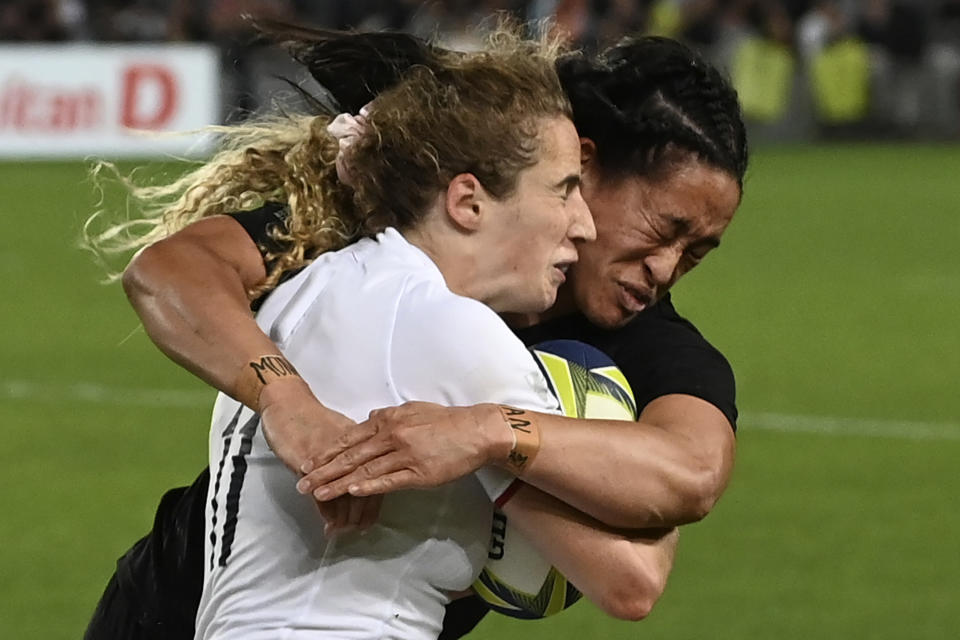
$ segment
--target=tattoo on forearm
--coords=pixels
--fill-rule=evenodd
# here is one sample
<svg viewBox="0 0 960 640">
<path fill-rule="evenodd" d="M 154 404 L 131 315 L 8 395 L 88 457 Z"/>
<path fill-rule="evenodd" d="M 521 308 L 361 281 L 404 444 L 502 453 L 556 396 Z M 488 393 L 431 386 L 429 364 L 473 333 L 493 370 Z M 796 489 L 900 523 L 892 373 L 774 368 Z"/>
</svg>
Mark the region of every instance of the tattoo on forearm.
<svg viewBox="0 0 960 640">
<path fill-rule="evenodd" d="M 534 414 L 518 408 L 500 405 L 500 409 L 503 419 L 512 430 L 515 438 L 515 444 L 508 455 L 507 466 L 519 476 L 534 458 L 540 447 L 540 431 Z"/>
<path fill-rule="evenodd" d="M 293 376 L 299 377 L 297 370 L 286 358 L 278 354 L 269 354 L 250 361 L 243 367 L 235 382 L 233 397 L 255 411 L 259 411 L 259 399 L 261 391 L 269 382 Z"/>
<path fill-rule="evenodd" d="M 530 420 L 526 419 L 527 412 L 524 410 L 506 406 L 502 406 L 501 410 L 510 427 L 530 434 L 532 428 Z"/>
<path fill-rule="evenodd" d="M 283 377 L 291 375 L 295 376 L 299 375 L 293 365 L 284 357 L 277 355 L 267 355 L 261 357 L 259 361 L 252 361 L 248 364 L 253 370 L 262 385 L 267 383 L 265 376 L 271 374 L 277 377 Z"/>
</svg>

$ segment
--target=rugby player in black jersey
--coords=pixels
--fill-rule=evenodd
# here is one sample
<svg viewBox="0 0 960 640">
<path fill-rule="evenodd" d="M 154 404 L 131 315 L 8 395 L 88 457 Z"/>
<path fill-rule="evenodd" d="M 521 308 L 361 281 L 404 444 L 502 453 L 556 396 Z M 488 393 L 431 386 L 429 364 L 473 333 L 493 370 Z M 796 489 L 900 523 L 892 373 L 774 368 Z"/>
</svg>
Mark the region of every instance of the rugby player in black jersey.
<svg viewBox="0 0 960 640">
<path fill-rule="evenodd" d="M 557 65 L 582 139 L 583 194 L 596 220 L 597 242 L 583 247 L 556 309 L 543 318 L 525 319 L 517 334 L 528 344 L 555 338 L 577 339 L 597 346 L 615 360 L 634 389 L 641 412 L 638 424 L 593 421 L 587 426 L 559 416 L 536 416 L 547 438 L 523 480 L 552 493 L 611 527 L 659 530 L 699 520 L 708 513 L 725 488 L 734 462 L 736 412 L 733 374 L 727 361 L 674 309 L 667 290 L 718 244 L 740 201 L 747 156 L 745 134 L 735 93 L 717 71 L 682 45 L 662 38 L 627 39 L 596 58 L 570 56 Z M 296 376 L 278 377 L 251 393 L 237 389 L 238 371 L 276 348 L 252 320 L 247 292 L 255 289 L 269 276 L 262 251 L 269 251 L 268 224 L 282 224 L 282 205 L 257 211 L 202 220 L 142 252 L 127 269 L 123 284 L 149 335 L 166 354 L 217 388 L 248 400 L 260 412 L 276 454 L 293 469 L 316 467 L 305 490 L 313 491 L 333 468 L 337 477 L 351 471 L 341 458 L 328 459 L 356 441 L 357 429 L 319 404 Z M 88 629 L 87 637 L 190 638 L 202 581 L 203 513 L 208 477 L 205 471 L 191 487 L 175 489 L 163 497 L 152 532 L 123 556 Z M 454 409 L 424 407 L 381 415 L 379 433 L 418 425 L 432 434 L 462 432 L 449 424 L 501 419 L 485 407 Z M 358 86 L 357 77 L 373 77 L 351 68 L 350 81 L 332 77 L 337 69 L 311 69 L 347 111 L 355 112 L 377 91 L 377 82 Z M 426 472 L 423 482 L 440 482 L 491 460 L 453 460 L 417 470 L 421 451 L 412 448 L 404 452 L 404 471 Z M 457 638 L 473 627 L 486 610 L 477 599 L 467 597 L 449 606 L 443 638 Z M 343 497 L 332 515 L 337 525 L 365 525 L 376 514 L 376 500 Z M 436 416 L 440 424 L 417 423 L 418 416 Z M 396 48 L 381 60 L 396 61 Z M 600 463 L 609 473 L 594 473 Z"/>
</svg>

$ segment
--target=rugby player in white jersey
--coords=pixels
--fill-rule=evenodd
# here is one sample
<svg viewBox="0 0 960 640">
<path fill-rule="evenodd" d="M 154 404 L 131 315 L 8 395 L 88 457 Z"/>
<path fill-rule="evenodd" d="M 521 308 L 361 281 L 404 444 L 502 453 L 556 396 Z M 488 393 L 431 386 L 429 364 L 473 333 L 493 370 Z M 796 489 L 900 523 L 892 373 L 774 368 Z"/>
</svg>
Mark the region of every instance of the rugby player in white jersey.
<svg viewBox="0 0 960 640">
<path fill-rule="evenodd" d="M 355 235 L 380 232 L 337 252 L 323 254 L 267 298 L 256 319 L 290 361 L 272 358 L 255 363 L 258 377 L 289 373 L 294 367 L 326 406 L 356 421 L 375 408 L 417 399 L 459 406 L 487 400 L 547 412 L 556 407 L 531 357 L 498 317 L 497 312 L 538 313 L 553 304 L 567 268 L 577 259 L 576 243 L 594 238 L 593 222 L 579 192 L 580 146 L 548 50 L 501 35 L 498 46 L 480 55 L 457 56 L 445 71 L 417 71 L 375 101 L 355 139 L 338 157 L 341 180 L 334 179 L 333 142 L 321 129 L 322 119 L 302 120 L 300 129 L 276 123 L 261 126 L 257 139 L 240 137 L 254 174 L 220 156 L 197 174 L 203 181 L 215 176 L 219 199 L 204 213 L 212 213 L 233 195 L 276 196 L 280 163 L 292 169 L 278 181 L 290 203 L 294 238 L 300 214 L 303 233 L 330 232 L 330 249 Z M 329 535 L 311 497 L 297 494 L 294 475 L 270 449 L 259 415 L 236 400 L 222 394 L 215 410 L 210 442 L 211 485 L 209 494 L 204 588 L 197 620 L 197 638 L 344 637 L 433 638 L 438 634 L 448 593 L 467 589 L 485 560 L 491 507 L 514 477 L 487 469 L 429 490 L 386 497 L 377 524 L 364 534 Z M 647 598 L 663 590 L 676 536 L 632 541 L 619 533 L 604 531 L 559 501 L 531 489 L 524 503 L 541 509 L 505 506 L 515 523 L 541 531 L 545 555 L 599 605 L 623 601 L 608 594 L 637 587 Z M 243 182 L 255 174 L 263 183 Z"/>
</svg>

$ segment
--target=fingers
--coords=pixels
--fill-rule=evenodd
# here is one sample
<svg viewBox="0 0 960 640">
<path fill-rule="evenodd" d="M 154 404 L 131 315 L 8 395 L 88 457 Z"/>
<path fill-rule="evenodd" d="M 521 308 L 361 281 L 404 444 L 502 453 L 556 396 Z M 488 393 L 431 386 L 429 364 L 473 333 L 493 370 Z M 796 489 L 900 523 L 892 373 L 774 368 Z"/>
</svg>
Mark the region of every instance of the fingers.
<svg viewBox="0 0 960 640">
<path fill-rule="evenodd" d="M 344 475 L 338 472 L 328 473 L 325 466 L 315 470 L 302 478 L 297 484 L 297 490 L 304 494 L 312 493 L 317 500 L 330 500 L 348 493 L 351 486 L 359 482 L 375 479 L 389 473 L 395 472 L 407 467 L 407 456 L 399 452 L 390 452 L 373 459 Z"/>
<path fill-rule="evenodd" d="M 375 524 L 379 517 L 380 510 L 384 496 L 382 495 L 374 495 L 364 498 L 353 498 L 362 502 L 364 506 L 360 521 L 358 525 L 361 530 L 365 530 Z"/>
<path fill-rule="evenodd" d="M 354 497 L 369 496 L 384 494 L 404 489 L 420 488 L 426 485 L 417 473 L 409 469 L 402 469 L 370 480 L 363 480 L 350 484 L 347 488 L 349 495 Z"/>
<path fill-rule="evenodd" d="M 316 503 L 325 521 L 324 530 L 324 535 L 327 536 L 331 535 L 341 528 L 347 517 L 349 506 L 345 498 L 324 503 Z"/>
<path fill-rule="evenodd" d="M 339 459 L 343 464 L 352 460 L 354 455 L 351 450 L 361 444 L 366 442 L 378 433 L 378 424 L 369 420 L 365 422 L 351 426 L 343 431 L 336 439 L 332 446 L 326 442 L 327 450 L 317 454 L 311 453 L 300 466 L 300 472 L 305 474 L 338 458 L 344 453 L 351 452 L 346 457 Z M 353 468 L 366 460 L 362 459 L 353 466 Z"/>
<path fill-rule="evenodd" d="M 363 514 L 365 498 L 354 498 L 351 496 L 347 496 L 347 515 L 346 526 L 351 529 L 358 528 Z"/>
<path fill-rule="evenodd" d="M 299 467 L 300 473 L 307 474 L 325 465 L 330 465 L 326 471 L 330 476 L 323 475 L 320 484 L 350 472 L 374 457 L 382 455 L 390 448 L 396 448 L 398 442 L 403 443 L 403 437 L 398 434 L 418 424 L 416 418 L 421 407 L 432 407 L 429 403 L 412 402 L 398 407 L 388 407 L 371 411 L 367 420 L 344 431 L 338 438 L 334 446 L 318 454 L 311 453 Z"/>
<path fill-rule="evenodd" d="M 334 521 L 332 529 L 338 531 L 343 531 L 348 529 L 351 507 L 351 500 L 349 496 L 345 496 L 336 501 L 336 517 Z"/>
<path fill-rule="evenodd" d="M 317 503 L 326 521 L 323 534 L 328 536 L 355 530 L 363 531 L 373 525 L 378 519 L 383 496 L 378 495 L 367 497 L 343 496 L 332 501 Z"/>
<path fill-rule="evenodd" d="M 304 475 L 297 483 L 297 490 L 303 494 L 308 494 L 322 488 L 327 489 L 321 494 L 315 494 L 319 500 L 329 500 L 346 493 L 349 484 L 361 479 L 367 479 L 395 469 L 391 466 L 398 461 L 396 452 L 388 453 L 389 445 L 385 443 L 366 443 L 360 447 L 342 453 L 332 460 Z"/>
<path fill-rule="evenodd" d="M 337 506 L 336 502 L 317 502 L 316 504 L 319 511 L 324 520 L 325 526 L 335 521 L 337 512 Z"/>
</svg>

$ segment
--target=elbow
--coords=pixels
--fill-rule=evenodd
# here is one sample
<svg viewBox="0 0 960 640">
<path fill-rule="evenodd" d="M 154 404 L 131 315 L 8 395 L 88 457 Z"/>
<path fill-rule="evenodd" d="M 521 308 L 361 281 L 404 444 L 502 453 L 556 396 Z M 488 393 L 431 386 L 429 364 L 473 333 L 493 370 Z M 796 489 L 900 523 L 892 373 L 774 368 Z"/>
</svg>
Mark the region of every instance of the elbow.
<svg viewBox="0 0 960 640">
<path fill-rule="evenodd" d="M 691 470 L 682 486 L 678 488 L 678 498 L 677 502 L 680 507 L 680 512 L 677 519 L 677 524 L 688 524 L 702 520 L 712 511 L 726 487 L 729 473 L 713 460 L 701 460 Z"/>
<path fill-rule="evenodd" d="M 159 258 L 157 255 L 158 249 L 156 245 L 151 245 L 137 253 L 124 270 L 121 279 L 122 287 L 129 301 L 136 307 L 138 301 L 150 296 L 151 288 L 149 284 L 153 265 Z"/>
<path fill-rule="evenodd" d="M 665 589 L 670 567 L 669 563 L 660 565 L 644 562 L 640 556 L 635 556 L 632 561 L 620 564 L 620 570 L 616 575 L 607 575 L 603 583 L 603 591 L 594 599 L 594 603 L 609 616 L 626 621 L 640 621 L 648 616 Z"/>
<path fill-rule="evenodd" d="M 687 524 L 697 522 L 702 520 L 711 512 L 719 498 L 720 491 L 716 489 L 714 484 L 707 482 L 701 482 L 689 490 L 684 498 L 684 513 L 681 519 L 683 524 Z"/>
<path fill-rule="evenodd" d="M 663 591 L 663 587 L 656 584 L 655 580 L 646 575 L 640 575 L 620 580 L 618 584 L 612 584 L 595 603 L 598 607 L 608 615 L 617 619 L 629 621 L 639 621 L 645 619 L 650 613 Z"/>
<path fill-rule="evenodd" d="M 651 613 L 655 600 L 648 598 L 632 596 L 634 597 L 625 597 L 600 604 L 600 608 L 608 615 L 619 620 L 632 621 L 640 621 L 644 619 Z"/>
<path fill-rule="evenodd" d="M 698 522 L 706 517 L 713 509 L 725 490 L 729 480 L 733 464 L 733 456 L 731 452 L 704 451 L 691 454 L 677 461 L 648 486 L 644 485 L 621 502 L 609 501 L 599 510 L 592 511 L 591 515 L 610 527 L 625 529 L 644 529 L 654 527 L 671 527 Z"/>
</svg>

